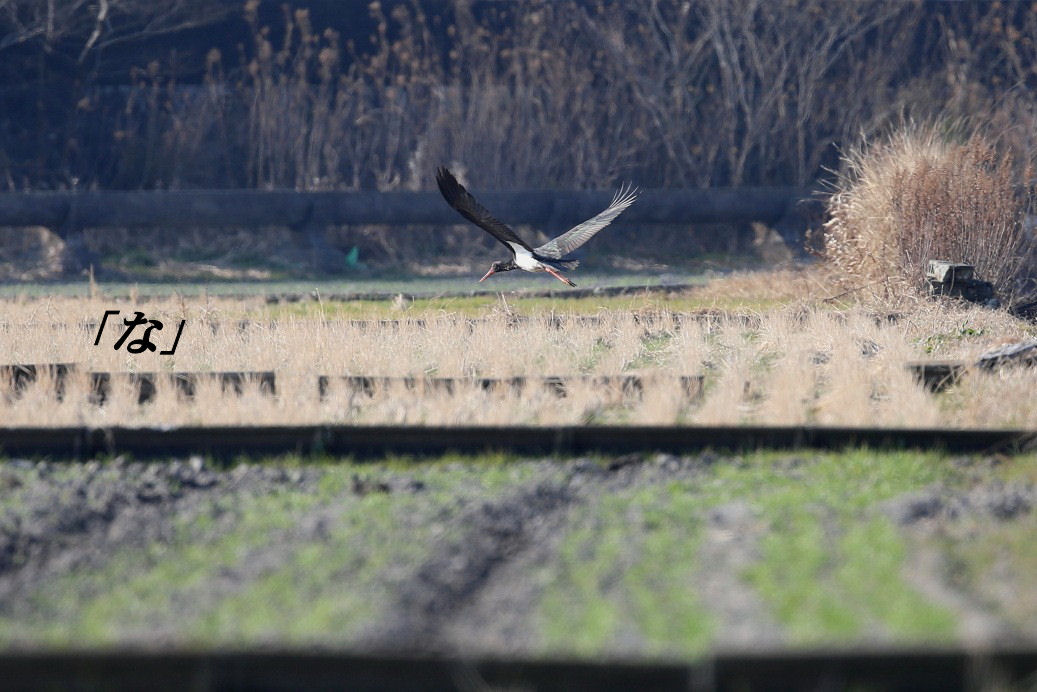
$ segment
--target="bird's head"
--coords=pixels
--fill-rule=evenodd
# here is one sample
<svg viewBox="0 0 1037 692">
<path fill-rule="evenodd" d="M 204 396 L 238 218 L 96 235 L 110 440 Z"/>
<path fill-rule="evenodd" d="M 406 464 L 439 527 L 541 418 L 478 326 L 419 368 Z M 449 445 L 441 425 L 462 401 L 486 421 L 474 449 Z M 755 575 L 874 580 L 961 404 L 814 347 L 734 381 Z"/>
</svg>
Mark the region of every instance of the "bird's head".
<svg viewBox="0 0 1037 692">
<path fill-rule="evenodd" d="M 493 262 L 489 270 L 479 281 L 483 281 L 495 273 L 507 271 L 514 269 L 514 262 L 507 262 L 497 261 Z"/>
</svg>

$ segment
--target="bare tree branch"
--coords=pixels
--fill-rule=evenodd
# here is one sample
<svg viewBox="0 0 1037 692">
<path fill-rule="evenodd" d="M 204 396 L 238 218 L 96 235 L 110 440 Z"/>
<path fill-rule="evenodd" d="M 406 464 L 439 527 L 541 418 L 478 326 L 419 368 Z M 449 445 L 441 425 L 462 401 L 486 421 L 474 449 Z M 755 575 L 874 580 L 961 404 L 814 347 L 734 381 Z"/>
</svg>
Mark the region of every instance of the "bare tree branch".
<svg viewBox="0 0 1037 692">
<path fill-rule="evenodd" d="M 100 0 L 95 28 L 86 42 L 79 56 L 78 62 L 82 63 L 91 48 L 101 35 L 104 24 L 106 22 L 109 8 L 108 0 Z"/>
</svg>

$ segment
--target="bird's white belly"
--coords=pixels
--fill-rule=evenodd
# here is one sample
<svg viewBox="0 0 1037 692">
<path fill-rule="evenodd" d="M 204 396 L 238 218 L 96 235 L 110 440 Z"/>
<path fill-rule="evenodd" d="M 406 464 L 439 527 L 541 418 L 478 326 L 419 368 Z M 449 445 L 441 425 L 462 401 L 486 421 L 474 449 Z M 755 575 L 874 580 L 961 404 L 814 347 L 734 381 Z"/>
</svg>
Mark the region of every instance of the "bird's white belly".
<svg viewBox="0 0 1037 692">
<path fill-rule="evenodd" d="M 509 243 L 515 252 L 515 263 L 521 269 L 532 272 L 541 272 L 545 270 L 542 264 L 532 256 L 529 250 L 514 243 Z"/>
</svg>

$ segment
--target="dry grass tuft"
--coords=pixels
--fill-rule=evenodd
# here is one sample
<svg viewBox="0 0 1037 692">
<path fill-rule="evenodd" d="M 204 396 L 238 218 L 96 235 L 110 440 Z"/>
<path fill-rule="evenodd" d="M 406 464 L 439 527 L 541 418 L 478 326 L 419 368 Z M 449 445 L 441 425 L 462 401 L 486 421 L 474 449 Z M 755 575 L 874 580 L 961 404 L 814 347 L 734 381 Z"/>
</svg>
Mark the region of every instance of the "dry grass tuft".
<svg viewBox="0 0 1037 692">
<path fill-rule="evenodd" d="M 0 226 L 0 279 L 5 280 L 28 281 L 54 278 L 63 272 L 62 260 L 65 253 L 65 242 L 56 234 L 44 226 L 16 227 Z"/>
<path fill-rule="evenodd" d="M 992 282 L 1002 299 L 1010 296 L 1021 273 L 1025 238 L 1021 226 L 1024 202 L 1016 192 L 1012 158 L 979 133 L 963 141 L 953 141 L 934 125 L 903 130 L 882 142 L 853 149 L 844 159 L 844 167 L 829 205 L 831 219 L 826 225 L 825 258 L 856 285 L 869 287 L 865 294 L 888 300 L 904 299 L 924 286 L 925 264 L 931 258 L 974 264 L 979 277 Z"/>
</svg>

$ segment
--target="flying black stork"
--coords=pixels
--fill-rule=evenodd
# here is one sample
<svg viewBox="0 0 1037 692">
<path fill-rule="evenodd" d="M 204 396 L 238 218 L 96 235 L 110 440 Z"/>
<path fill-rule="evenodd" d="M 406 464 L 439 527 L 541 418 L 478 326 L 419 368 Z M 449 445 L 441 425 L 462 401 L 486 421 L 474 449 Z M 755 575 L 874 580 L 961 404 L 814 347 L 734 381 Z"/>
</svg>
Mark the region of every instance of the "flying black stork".
<svg viewBox="0 0 1037 692">
<path fill-rule="evenodd" d="M 580 261 L 564 257 L 581 246 L 612 221 L 637 199 L 638 190 L 628 187 L 618 190 L 609 206 L 603 211 L 537 248 L 532 247 L 518 236 L 510 227 L 494 217 L 461 185 L 447 168 L 439 167 L 436 174 L 437 185 L 446 201 L 463 216 L 487 232 L 508 248 L 512 254 L 511 260 L 494 262 L 488 271 L 479 281 L 483 281 L 495 273 L 520 269 L 531 272 L 547 272 L 573 288 L 577 285 L 559 272 L 575 269 Z"/>
</svg>

